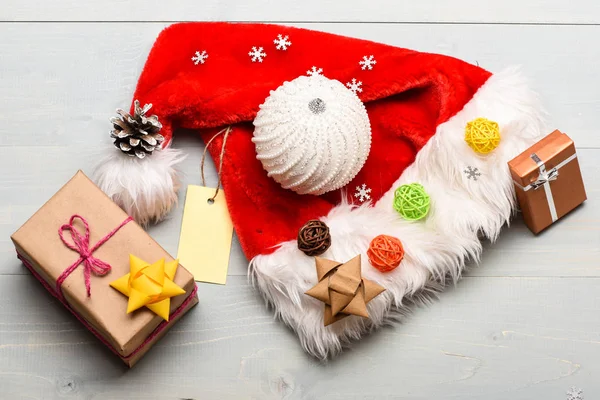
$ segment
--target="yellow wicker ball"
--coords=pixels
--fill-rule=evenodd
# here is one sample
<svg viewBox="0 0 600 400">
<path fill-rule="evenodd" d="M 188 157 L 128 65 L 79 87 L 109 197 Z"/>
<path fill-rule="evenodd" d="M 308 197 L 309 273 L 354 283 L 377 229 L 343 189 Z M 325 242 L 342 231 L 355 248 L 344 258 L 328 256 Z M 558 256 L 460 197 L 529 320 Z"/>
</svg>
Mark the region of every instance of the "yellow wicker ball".
<svg viewBox="0 0 600 400">
<path fill-rule="evenodd" d="M 491 121 L 485 118 L 477 118 L 467 123 L 465 130 L 465 141 L 474 151 L 480 154 L 487 154 L 494 150 L 499 144 L 501 139 L 499 126 L 497 122 Z"/>
</svg>

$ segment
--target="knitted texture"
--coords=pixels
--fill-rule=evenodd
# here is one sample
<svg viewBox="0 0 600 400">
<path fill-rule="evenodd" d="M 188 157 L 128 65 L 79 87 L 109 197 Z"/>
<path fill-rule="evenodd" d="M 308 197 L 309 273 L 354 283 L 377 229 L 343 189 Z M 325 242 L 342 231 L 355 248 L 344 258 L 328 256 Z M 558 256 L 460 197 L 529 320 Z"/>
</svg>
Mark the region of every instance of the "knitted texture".
<svg viewBox="0 0 600 400">
<path fill-rule="evenodd" d="M 499 145 L 501 137 L 498 123 L 484 118 L 477 118 L 467 123 L 465 130 L 465 140 L 469 146 L 476 152 L 480 154 L 487 154 L 494 150 Z"/>
<path fill-rule="evenodd" d="M 379 270 L 381 272 L 388 272 L 393 270 L 399 266 L 404 256 L 404 249 L 400 240 L 392 236 L 384 235 L 377 235 L 371 242 L 367 251 L 367 255 L 372 266 Z"/>
<path fill-rule="evenodd" d="M 343 187 L 357 175 L 367 160 L 371 145 L 371 130 L 366 108 L 359 98 L 341 82 L 318 75 L 302 76 L 284 84 L 272 92 L 262 105 L 254 121 L 255 130 L 252 140 L 256 146 L 257 157 L 261 162 L 268 175 L 284 187 L 300 194 L 320 195 Z"/>
<path fill-rule="evenodd" d="M 395 192 L 395 196 L 393 205 L 395 210 L 405 219 L 413 221 L 423 219 L 427 214 L 430 207 L 430 198 L 423 186 L 417 183 L 413 183 L 400 186 Z"/>
</svg>

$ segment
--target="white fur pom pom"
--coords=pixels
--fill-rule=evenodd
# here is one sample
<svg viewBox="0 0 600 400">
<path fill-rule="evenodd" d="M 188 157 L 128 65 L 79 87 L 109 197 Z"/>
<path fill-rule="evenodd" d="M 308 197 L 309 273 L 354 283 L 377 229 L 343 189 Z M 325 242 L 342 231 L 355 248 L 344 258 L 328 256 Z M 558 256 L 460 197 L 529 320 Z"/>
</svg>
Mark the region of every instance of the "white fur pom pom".
<svg viewBox="0 0 600 400">
<path fill-rule="evenodd" d="M 94 180 L 105 193 L 137 222 L 142 225 L 162 220 L 177 203 L 177 193 L 180 183 L 175 165 L 182 161 L 185 157 L 180 150 L 168 148 L 156 151 L 151 155 L 142 159 L 131 157 L 119 151 L 114 151 L 99 164 L 94 173 Z"/>
</svg>

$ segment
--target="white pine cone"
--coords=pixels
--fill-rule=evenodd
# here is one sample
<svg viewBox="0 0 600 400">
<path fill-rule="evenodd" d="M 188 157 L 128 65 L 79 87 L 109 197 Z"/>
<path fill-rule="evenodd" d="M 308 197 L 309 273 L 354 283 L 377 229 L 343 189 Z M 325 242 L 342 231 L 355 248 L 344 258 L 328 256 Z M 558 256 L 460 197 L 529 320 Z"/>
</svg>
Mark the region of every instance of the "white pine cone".
<svg viewBox="0 0 600 400">
<path fill-rule="evenodd" d="M 160 150 L 162 144 L 165 139 L 159 132 L 163 125 L 158 120 L 158 116 L 154 115 L 147 117 L 146 114 L 152 106 L 152 104 L 146 104 L 142 109 L 138 100 L 134 101 L 134 112 L 133 116 L 121 109 L 116 109 L 119 116 L 111 118 L 113 129 L 110 134 L 114 141 L 114 145 L 129 156 L 136 156 L 142 159 L 156 150 Z"/>
</svg>

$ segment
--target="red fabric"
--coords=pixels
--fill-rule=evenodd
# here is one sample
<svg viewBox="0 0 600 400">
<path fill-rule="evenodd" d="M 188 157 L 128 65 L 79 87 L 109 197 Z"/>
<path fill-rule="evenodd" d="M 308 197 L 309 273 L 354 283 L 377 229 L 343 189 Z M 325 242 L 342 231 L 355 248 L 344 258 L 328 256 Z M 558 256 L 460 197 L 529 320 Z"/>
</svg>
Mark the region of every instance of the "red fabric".
<svg viewBox="0 0 600 400">
<path fill-rule="evenodd" d="M 357 185 L 365 184 L 372 189 L 372 198 L 376 202 L 413 161 L 417 152 L 433 135 L 437 126 L 456 114 L 490 76 L 489 72 L 451 57 L 414 51 L 326 33 L 275 25 L 218 23 L 180 23 L 166 28 L 157 39 L 139 80 L 134 98 L 143 104 L 151 102 L 164 127 L 161 133 L 170 140 L 174 128 L 198 129 L 205 141 L 221 128 L 230 124 L 235 126 L 227 141 L 222 173 L 222 179 L 230 212 L 243 249 L 248 258 L 272 252 L 277 244 L 296 238 L 297 230 L 308 220 L 323 216 L 341 200 L 339 191 L 320 196 L 300 195 L 284 189 L 267 176 L 256 156 L 251 140 L 253 129 L 251 122 L 270 91 L 284 83 L 304 74 L 313 66 L 323 69 L 324 76 L 346 83 L 354 78 L 363 82 L 363 92 L 358 95 L 366 105 L 372 127 L 372 148 L 367 162 L 355 179 L 346 186 L 347 198 L 351 200 Z M 274 41 L 278 34 L 288 35 L 292 44 L 287 51 L 276 50 Z M 253 46 L 262 47 L 267 54 L 262 63 L 252 61 L 248 54 Z M 372 70 L 362 70 L 359 64 L 363 56 L 371 56 L 377 61 Z M 196 65 L 191 60 L 195 52 L 204 50 L 210 55 L 205 63 Z M 209 151 L 217 161 L 223 141 L 220 137 L 214 141 Z"/>
</svg>

